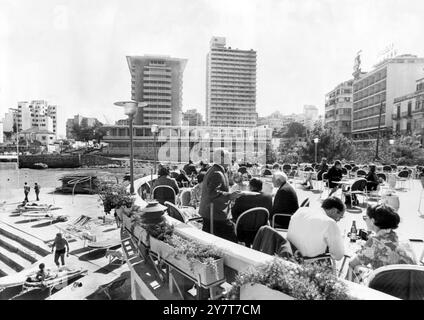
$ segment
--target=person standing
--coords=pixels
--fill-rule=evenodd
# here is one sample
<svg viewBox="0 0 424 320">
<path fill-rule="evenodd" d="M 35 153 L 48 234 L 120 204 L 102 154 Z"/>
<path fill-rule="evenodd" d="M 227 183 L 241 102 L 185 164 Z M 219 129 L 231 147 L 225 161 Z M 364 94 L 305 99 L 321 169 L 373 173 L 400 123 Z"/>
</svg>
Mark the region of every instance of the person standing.
<svg viewBox="0 0 424 320">
<path fill-rule="evenodd" d="M 58 268 L 60 267 L 59 260 L 60 257 L 62 265 L 63 267 L 65 264 L 65 253 L 67 253 L 67 257 L 69 257 L 69 245 L 66 239 L 63 238 L 61 233 L 57 233 L 57 234 L 52 246 L 52 254 L 56 246 L 56 253 L 55 251 L 54 261 Z"/>
<path fill-rule="evenodd" d="M 229 152 L 223 149 L 216 149 L 214 152 L 214 164 L 207 172 L 204 178 L 199 208 L 199 213 L 203 218 L 203 231 L 210 233 L 230 241 L 237 242 L 237 238 L 234 229 L 234 224 L 229 217 L 230 209 L 230 202 L 240 197 L 240 191 L 232 192 L 229 191 L 228 171 L 231 161 Z M 212 213 L 213 219 L 211 222 L 211 205 L 212 207 Z M 211 230 L 211 226 L 213 226 L 213 230 Z"/>
<path fill-rule="evenodd" d="M 36 196 L 36 201 L 40 201 L 39 200 L 40 186 L 36 183 L 35 182 L 34 189 Z"/>
<path fill-rule="evenodd" d="M 24 184 L 24 191 L 25 197 L 24 202 L 28 202 L 29 201 L 28 199 L 28 195 L 30 191 L 30 187 L 27 183 L 26 181 Z"/>
</svg>

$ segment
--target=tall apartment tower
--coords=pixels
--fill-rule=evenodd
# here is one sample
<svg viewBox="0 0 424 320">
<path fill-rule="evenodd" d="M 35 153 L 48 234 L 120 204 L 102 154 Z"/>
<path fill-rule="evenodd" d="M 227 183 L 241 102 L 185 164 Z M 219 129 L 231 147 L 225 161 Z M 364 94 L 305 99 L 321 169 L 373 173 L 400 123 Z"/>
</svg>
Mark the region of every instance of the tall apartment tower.
<svg viewBox="0 0 424 320">
<path fill-rule="evenodd" d="M 131 94 L 132 100 L 147 103 L 147 107 L 139 108 L 134 121 L 135 125 L 150 125 L 155 124 L 168 126 L 173 125 L 177 126 L 181 124 L 182 97 L 183 72 L 188 59 L 173 58 L 168 56 L 145 56 L 127 56 L 127 60 L 131 75 Z"/>
<path fill-rule="evenodd" d="M 256 101 L 256 51 L 252 50 L 242 50 L 226 47 L 226 41 L 225 37 L 212 37 L 210 44 L 210 50 L 207 55 L 206 92 L 206 126 L 245 127 L 253 127 L 257 125 Z"/>
<path fill-rule="evenodd" d="M 352 109 L 352 92 L 353 80 L 348 80 L 337 85 L 333 90 L 326 94 L 325 99 L 325 124 L 329 127 L 333 129 L 337 133 L 342 134 L 349 138 L 351 137 Z"/>
<path fill-rule="evenodd" d="M 417 56 L 406 54 L 387 59 L 374 66 L 373 70 L 360 76 L 354 80 L 353 87 L 353 105 L 352 128 L 352 136 L 354 140 L 360 141 L 368 140 L 376 138 L 380 119 L 380 130 L 383 136 L 387 130 L 392 130 L 392 116 L 395 98 L 405 95 L 414 91 L 416 86 L 416 80 L 424 77 L 424 58 L 418 58 Z"/>
</svg>

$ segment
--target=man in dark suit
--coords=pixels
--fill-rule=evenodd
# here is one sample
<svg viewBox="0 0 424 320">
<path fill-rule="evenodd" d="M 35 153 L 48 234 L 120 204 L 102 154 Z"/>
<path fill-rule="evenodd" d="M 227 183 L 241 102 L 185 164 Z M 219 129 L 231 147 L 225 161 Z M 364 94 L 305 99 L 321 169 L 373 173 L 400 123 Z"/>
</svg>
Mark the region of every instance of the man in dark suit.
<svg viewBox="0 0 424 320">
<path fill-rule="evenodd" d="M 279 188 L 275 196 L 270 218 L 271 224 L 273 215 L 277 213 L 289 214 L 291 215 L 296 212 L 299 207 L 298 200 L 296 192 L 292 186 L 287 182 L 287 176 L 284 172 L 278 171 L 273 174 L 273 179 L 272 179 L 274 187 Z M 275 227 L 288 229 L 289 220 L 282 217 L 277 217 L 276 220 Z"/>
<path fill-rule="evenodd" d="M 245 192 L 242 192 L 240 198 L 236 199 L 234 206 L 232 208 L 232 219 L 235 223 L 238 217 L 244 212 L 249 209 L 257 207 L 261 207 L 266 208 L 270 213 L 272 208 L 272 196 L 262 193 L 262 186 L 263 184 L 261 180 L 256 178 L 252 178 L 249 182 L 249 191 Z"/>
</svg>

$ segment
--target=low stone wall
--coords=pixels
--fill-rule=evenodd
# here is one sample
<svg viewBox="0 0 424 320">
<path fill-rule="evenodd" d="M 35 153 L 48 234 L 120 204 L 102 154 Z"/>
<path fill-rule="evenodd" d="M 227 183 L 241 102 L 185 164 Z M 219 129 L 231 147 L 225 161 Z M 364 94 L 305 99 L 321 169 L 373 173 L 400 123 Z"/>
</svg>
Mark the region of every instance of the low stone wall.
<svg viewBox="0 0 424 320">
<path fill-rule="evenodd" d="M 47 164 L 49 168 L 75 168 L 80 167 L 80 155 L 60 155 L 48 154 L 44 155 L 19 155 L 19 168 L 33 168 L 34 163 L 43 163 Z"/>
<path fill-rule="evenodd" d="M 87 155 L 81 155 L 81 166 L 102 166 L 112 164 L 120 165 L 124 161 L 118 160 L 114 160 L 103 156 L 86 154 Z"/>
</svg>

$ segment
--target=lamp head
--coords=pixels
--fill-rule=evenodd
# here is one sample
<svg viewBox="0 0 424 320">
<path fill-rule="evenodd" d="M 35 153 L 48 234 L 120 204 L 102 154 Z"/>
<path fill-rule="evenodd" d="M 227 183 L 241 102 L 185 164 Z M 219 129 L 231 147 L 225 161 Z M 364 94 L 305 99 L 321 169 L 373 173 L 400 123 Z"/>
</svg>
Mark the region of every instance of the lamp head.
<svg viewBox="0 0 424 320">
<path fill-rule="evenodd" d="M 394 139 L 389 139 L 389 144 L 392 145 L 394 144 Z"/>
<path fill-rule="evenodd" d="M 139 107 L 146 107 L 147 105 L 148 104 L 144 102 L 126 101 L 121 101 L 119 102 L 115 102 L 114 105 L 119 106 L 124 108 L 124 112 L 126 116 L 132 117 L 136 114 Z"/>
<path fill-rule="evenodd" d="M 316 145 L 319 141 L 319 139 L 318 138 L 314 138 L 313 140 Z"/>
<path fill-rule="evenodd" d="M 158 125 L 154 124 L 151 126 L 151 129 L 152 133 L 157 133 L 158 131 Z"/>
</svg>

